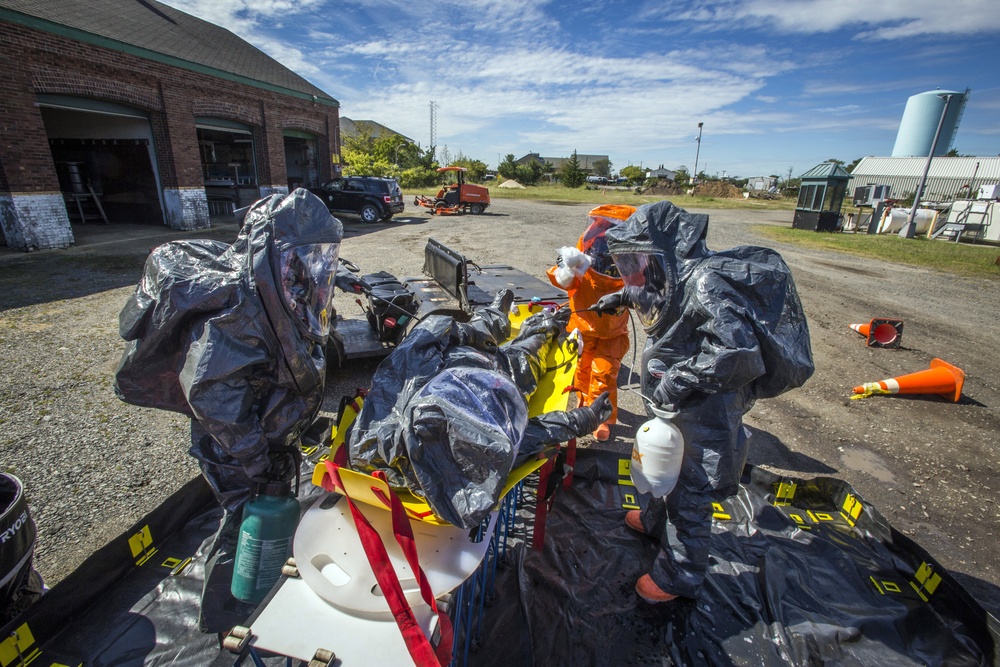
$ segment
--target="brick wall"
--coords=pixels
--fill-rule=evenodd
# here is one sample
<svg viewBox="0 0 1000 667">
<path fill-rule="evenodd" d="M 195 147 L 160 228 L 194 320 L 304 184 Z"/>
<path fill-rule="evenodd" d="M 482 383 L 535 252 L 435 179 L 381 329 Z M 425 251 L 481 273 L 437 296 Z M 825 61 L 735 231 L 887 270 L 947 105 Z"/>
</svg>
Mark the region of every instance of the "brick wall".
<svg viewBox="0 0 1000 667">
<path fill-rule="evenodd" d="M 58 193 L 59 186 L 36 95 L 53 94 L 88 97 L 135 107 L 149 113 L 165 210 L 165 224 L 180 229 L 197 229 L 207 225 L 207 200 L 204 193 L 199 149 L 194 121 L 196 116 L 209 116 L 241 122 L 253 127 L 258 163 L 258 183 L 263 193 L 287 191 L 283 136 L 283 129 L 303 130 L 320 135 L 320 151 L 327 151 L 320 164 L 323 181 L 331 176 L 329 156 L 340 121 L 337 108 L 192 71 L 0 21 L 0 130 L 0 194 L 9 205 L 1 207 L 2 227 L 9 246 L 27 248 L 63 247 L 73 242 L 67 216 L 34 217 L 30 222 L 31 232 L 26 234 L 29 221 L 17 219 L 18 212 L 31 207 L 10 205 L 28 196 Z M 37 239 L 37 247 L 26 243 L 26 238 Z"/>
</svg>

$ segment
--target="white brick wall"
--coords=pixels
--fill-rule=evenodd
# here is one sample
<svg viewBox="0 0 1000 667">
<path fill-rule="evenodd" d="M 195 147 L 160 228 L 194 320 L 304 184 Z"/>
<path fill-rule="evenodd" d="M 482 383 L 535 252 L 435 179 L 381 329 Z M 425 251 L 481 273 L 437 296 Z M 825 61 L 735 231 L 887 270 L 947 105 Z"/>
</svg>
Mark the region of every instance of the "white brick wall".
<svg viewBox="0 0 1000 667">
<path fill-rule="evenodd" d="M 12 193 L 0 195 L 0 222 L 7 244 L 12 248 L 28 251 L 44 249 L 65 248 L 74 245 L 74 240 L 62 193 Z"/>
<path fill-rule="evenodd" d="M 169 228 L 180 230 L 190 230 L 211 228 L 206 191 L 202 188 L 164 188 L 165 217 Z"/>
</svg>

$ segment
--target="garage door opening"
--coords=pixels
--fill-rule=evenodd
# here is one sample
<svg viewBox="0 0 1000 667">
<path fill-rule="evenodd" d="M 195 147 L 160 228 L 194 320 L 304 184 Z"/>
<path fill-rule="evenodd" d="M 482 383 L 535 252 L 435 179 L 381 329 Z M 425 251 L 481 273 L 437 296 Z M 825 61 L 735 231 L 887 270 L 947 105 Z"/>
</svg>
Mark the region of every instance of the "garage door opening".
<svg viewBox="0 0 1000 667">
<path fill-rule="evenodd" d="M 40 102 L 42 119 L 49 139 L 49 145 L 70 221 L 74 224 L 165 224 L 158 182 L 154 167 L 152 137 L 148 119 L 138 110 L 81 98 L 52 99 L 43 97 Z M 81 105 L 94 107 L 85 109 Z"/>
<path fill-rule="evenodd" d="M 318 140 L 316 136 L 301 131 L 285 130 L 284 135 L 284 144 L 287 180 L 287 185 L 290 192 L 299 187 L 319 187 Z"/>
<path fill-rule="evenodd" d="M 200 122 L 196 125 L 202 165 L 205 188 L 211 216 L 231 215 L 234 209 L 249 205 L 259 199 L 259 192 L 253 135 L 248 127 L 215 119 L 211 124 Z M 225 123 L 234 127 L 220 124 Z"/>
</svg>

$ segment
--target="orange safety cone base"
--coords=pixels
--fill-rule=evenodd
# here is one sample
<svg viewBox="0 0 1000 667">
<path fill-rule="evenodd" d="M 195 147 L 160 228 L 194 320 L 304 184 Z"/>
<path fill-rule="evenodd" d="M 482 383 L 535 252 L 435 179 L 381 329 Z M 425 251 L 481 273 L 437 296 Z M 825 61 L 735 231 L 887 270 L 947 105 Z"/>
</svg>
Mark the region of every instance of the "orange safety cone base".
<svg viewBox="0 0 1000 667">
<path fill-rule="evenodd" d="M 938 358 L 933 358 L 930 363 L 930 369 L 944 369 L 952 375 L 954 380 L 954 386 L 953 390 L 938 394 L 952 402 L 958 402 L 961 396 L 965 375 L 963 371 L 955 366 Z"/>
<path fill-rule="evenodd" d="M 929 369 L 876 382 L 867 383 L 853 388 L 854 398 L 862 398 L 875 394 L 936 394 L 952 402 L 958 402 L 961 395 L 965 376 L 962 370 L 938 358 L 934 358 L 930 363 Z"/>
<path fill-rule="evenodd" d="M 903 328 L 903 321 L 896 318 L 874 318 L 867 324 L 860 323 L 849 325 L 851 329 L 865 337 L 867 346 L 877 348 L 899 348 L 901 344 L 901 339 Z"/>
</svg>

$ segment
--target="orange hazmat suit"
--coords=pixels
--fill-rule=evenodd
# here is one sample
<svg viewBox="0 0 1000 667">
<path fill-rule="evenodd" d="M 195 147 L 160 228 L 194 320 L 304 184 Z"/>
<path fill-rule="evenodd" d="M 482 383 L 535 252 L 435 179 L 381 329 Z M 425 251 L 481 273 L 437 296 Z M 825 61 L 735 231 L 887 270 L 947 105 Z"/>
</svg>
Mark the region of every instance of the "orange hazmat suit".
<svg viewBox="0 0 1000 667">
<path fill-rule="evenodd" d="M 637 209 L 624 205 L 604 205 L 589 211 L 590 223 L 576 244 L 576 248 L 590 259 L 584 272 L 578 268 L 570 271 L 555 265 L 546 272 L 553 285 L 566 290 L 572 315 L 567 326 L 568 330 L 578 329 L 583 339 L 583 353 L 578 363 L 573 385 L 582 392 L 584 403 L 588 405 L 604 391 L 608 392 L 613 411 L 605 424 L 612 425 L 617 423 L 617 380 L 622 360 L 629 348 L 627 329 L 628 313 L 600 315 L 585 310 L 596 303 L 599 298 L 622 289 L 623 284 L 607 251 L 604 233 L 608 228 L 626 220 Z"/>
</svg>

